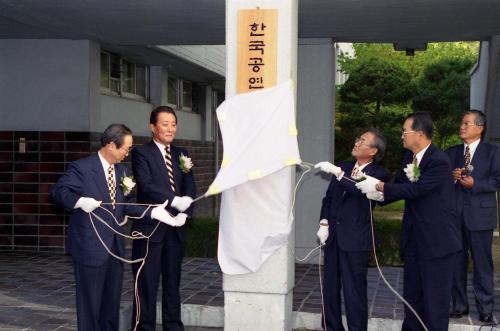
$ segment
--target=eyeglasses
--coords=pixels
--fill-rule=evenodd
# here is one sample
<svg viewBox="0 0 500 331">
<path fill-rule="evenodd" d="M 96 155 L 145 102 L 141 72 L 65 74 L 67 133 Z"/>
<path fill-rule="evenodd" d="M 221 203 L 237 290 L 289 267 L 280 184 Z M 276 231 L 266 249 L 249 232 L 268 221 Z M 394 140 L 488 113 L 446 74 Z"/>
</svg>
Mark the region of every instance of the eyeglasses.
<svg viewBox="0 0 500 331">
<path fill-rule="evenodd" d="M 411 133 L 415 133 L 417 131 L 411 130 L 407 131 L 402 131 L 401 136 L 403 137 L 407 134 Z"/>
<path fill-rule="evenodd" d="M 126 153 L 130 153 L 132 151 L 133 147 L 134 146 L 130 146 L 128 147 L 124 145 L 123 145 L 119 148 L 116 149 L 118 150 L 122 150 L 128 152 Z M 115 146 L 116 148 L 116 143 Z"/>
<path fill-rule="evenodd" d="M 372 145 L 366 142 L 364 138 L 356 137 L 355 140 L 355 145 L 361 146 L 364 145 L 368 147 L 372 147 Z"/>
<path fill-rule="evenodd" d="M 478 126 L 482 126 L 483 125 L 479 125 L 473 122 L 462 122 L 461 124 L 460 122 L 460 127 Z"/>
</svg>

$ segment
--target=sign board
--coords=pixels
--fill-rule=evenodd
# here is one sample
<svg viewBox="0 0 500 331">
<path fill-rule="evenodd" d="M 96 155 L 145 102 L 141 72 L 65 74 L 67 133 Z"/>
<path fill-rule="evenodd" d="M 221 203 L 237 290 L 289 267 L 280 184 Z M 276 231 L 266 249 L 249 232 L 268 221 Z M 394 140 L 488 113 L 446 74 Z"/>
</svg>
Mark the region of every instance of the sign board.
<svg viewBox="0 0 500 331">
<path fill-rule="evenodd" d="M 237 65 L 237 93 L 242 93 L 257 90 L 274 86 L 277 82 L 277 35 L 278 13 L 277 9 L 246 9 L 244 10 L 238 10 Z"/>
</svg>

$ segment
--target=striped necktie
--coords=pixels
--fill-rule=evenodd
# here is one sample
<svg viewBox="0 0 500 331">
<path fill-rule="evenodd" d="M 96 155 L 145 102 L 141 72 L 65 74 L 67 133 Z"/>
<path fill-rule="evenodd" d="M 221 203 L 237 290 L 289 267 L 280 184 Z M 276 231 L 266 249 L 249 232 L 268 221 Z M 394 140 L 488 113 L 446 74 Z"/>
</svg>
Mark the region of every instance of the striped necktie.
<svg viewBox="0 0 500 331">
<path fill-rule="evenodd" d="M 351 173 L 351 178 L 357 179 L 359 175 L 359 167 L 356 165 L 353 169 Z"/>
<path fill-rule="evenodd" d="M 114 169 L 113 165 L 110 165 L 108 169 L 108 187 L 111 200 L 111 202 L 113 210 L 115 209 L 116 199 L 116 188 L 114 176 Z"/>
<path fill-rule="evenodd" d="M 464 156 L 464 168 L 467 169 L 470 164 L 471 160 L 471 157 L 470 150 L 469 146 L 466 146 Z"/>
<path fill-rule="evenodd" d="M 412 163 L 416 166 L 418 166 L 418 160 L 415 153 L 414 155 L 413 153 Z"/>
<path fill-rule="evenodd" d="M 165 149 L 165 160 L 168 174 L 170 186 L 173 192 L 176 193 L 176 188 L 174 178 L 173 169 L 173 165 L 170 150 L 170 146 L 166 146 Z"/>
</svg>

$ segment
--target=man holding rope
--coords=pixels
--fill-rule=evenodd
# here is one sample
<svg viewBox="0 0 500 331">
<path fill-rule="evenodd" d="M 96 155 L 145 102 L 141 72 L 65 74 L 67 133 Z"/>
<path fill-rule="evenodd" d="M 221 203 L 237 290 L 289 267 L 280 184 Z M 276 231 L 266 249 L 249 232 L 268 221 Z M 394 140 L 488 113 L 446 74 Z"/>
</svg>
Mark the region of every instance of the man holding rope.
<svg viewBox="0 0 500 331">
<path fill-rule="evenodd" d="M 378 192 L 383 193 L 385 203 L 405 199 L 405 208 L 402 227 L 401 252 L 404 262 L 404 297 L 417 313 L 415 314 L 406 306 L 402 330 L 418 330 L 441 331 L 448 330 L 449 312 L 454 267 L 457 254 L 461 249 L 460 228 L 457 221 L 450 161 L 447 155 L 432 144 L 433 124 L 431 117 L 427 112 L 416 112 L 408 116 L 403 125 L 402 139 L 404 147 L 410 151 L 405 155 L 403 165 L 394 183 L 386 183 L 370 176 L 355 186 L 368 195 Z"/>
<path fill-rule="evenodd" d="M 102 133 L 100 150 L 95 154 L 71 163 L 66 171 L 52 189 L 52 198 L 58 204 L 71 212 L 67 245 L 67 249 L 73 259 L 76 284 L 76 302 L 78 331 L 119 331 L 119 312 L 123 273 L 123 263 L 110 254 L 115 254 L 119 258 L 124 256 L 123 238 L 119 235 L 121 223 L 125 215 L 138 216 L 146 214 L 146 207 L 127 204 L 127 190 L 122 187 L 123 179 L 129 177 L 129 172 L 125 166 L 119 164 L 128 154 L 133 142 L 131 130 L 122 124 L 112 124 Z M 165 211 L 164 204 L 152 209 L 149 216 L 173 226 L 184 225 L 183 219 L 176 220 Z"/>
<path fill-rule="evenodd" d="M 137 180 L 138 192 L 138 202 L 147 203 L 156 203 L 168 200 L 167 210 L 178 217 L 185 219 L 192 214 L 191 204 L 196 194 L 196 188 L 192 171 L 192 163 L 186 150 L 171 145 L 177 133 L 177 116 L 171 108 L 166 106 L 159 106 L 152 111 L 150 117 L 150 126 L 153 136 L 151 141 L 139 147 L 135 148 L 132 154 L 132 167 Z M 182 261 L 186 234 L 185 227 L 174 227 L 162 224 L 155 228 L 155 224 L 134 221 L 132 229 L 151 235 L 149 243 L 144 240 L 135 240 L 133 244 L 132 258 L 148 255 L 143 269 L 138 278 L 138 287 L 140 302 L 140 319 L 136 315 L 136 303 L 134 303 L 132 326 L 137 325 L 137 330 L 147 330 L 154 331 L 156 327 L 156 301 L 160 276 L 162 277 L 162 318 L 163 330 L 176 331 L 185 330 L 181 318 L 180 285 Z M 138 265 L 133 265 L 134 277 L 139 272 Z"/>
<path fill-rule="evenodd" d="M 367 273 L 368 263 L 372 246 L 372 238 L 370 214 L 371 205 L 366 197 L 355 186 L 357 180 L 361 180 L 364 174 L 368 174 L 383 181 L 388 181 L 388 171 L 377 163 L 383 156 L 386 146 L 386 139 L 377 130 L 369 130 L 357 138 L 351 153 L 355 160 L 341 163 L 338 167 L 328 162 L 320 162 L 315 166 L 323 171 L 334 175 L 323 200 L 319 228 L 317 235 L 321 243 L 326 245 L 324 263 L 324 311 L 323 326 L 324 330 L 333 331 L 344 330 L 342 323 L 341 300 L 341 287 L 343 289 L 348 329 L 352 331 L 360 331 L 367 330 L 368 324 L 367 289 Z"/>
</svg>

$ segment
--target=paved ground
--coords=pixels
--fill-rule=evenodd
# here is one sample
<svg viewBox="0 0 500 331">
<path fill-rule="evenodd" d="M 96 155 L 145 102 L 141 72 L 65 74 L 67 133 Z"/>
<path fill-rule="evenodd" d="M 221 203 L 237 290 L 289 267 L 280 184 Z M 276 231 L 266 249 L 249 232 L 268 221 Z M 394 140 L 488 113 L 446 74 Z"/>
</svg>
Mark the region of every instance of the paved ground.
<svg viewBox="0 0 500 331">
<path fill-rule="evenodd" d="M 500 273 L 500 237 L 494 237 L 493 240 L 493 248 L 492 246 L 493 252 L 493 260 L 494 264 L 495 272 Z"/>
<path fill-rule="evenodd" d="M 40 253 L 0 252 L 0 331 L 13 330 L 75 330 L 76 318 L 74 303 L 74 280 L 69 257 L 58 253 Z M 224 302 L 222 287 L 222 275 L 216 261 L 212 259 L 188 258 L 184 260 L 181 290 L 184 311 L 189 306 L 200 306 L 217 308 L 221 312 Z M 293 309 L 295 313 L 303 313 L 316 319 L 319 326 L 321 306 L 321 297 L 319 289 L 319 274 L 317 265 L 296 265 L 296 284 L 293 295 Z M 382 282 L 376 269 L 369 269 L 368 288 L 370 315 L 371 319 L 401 320 L 403 315 L 403 306 Z M 132 280 L 130 268 L 126 268 L 122 304 L 123 311 L 130 310 L 132 295 Z M 402 292 L 402 268 L 384 268 L 383 272 L 388 280 L 398 291 Z M 454 320 L 453 323 L 465 325 L 479 325 L 475 308 L 472 302 L 470 317 Z M 500 321 L 500 275 L 496 274 L 496 318 Z M 192 327 L 187 331 L 215 331 L 220 329 Z M 473 303 L 471 290 L 469 296 Z"/>
</svg>

